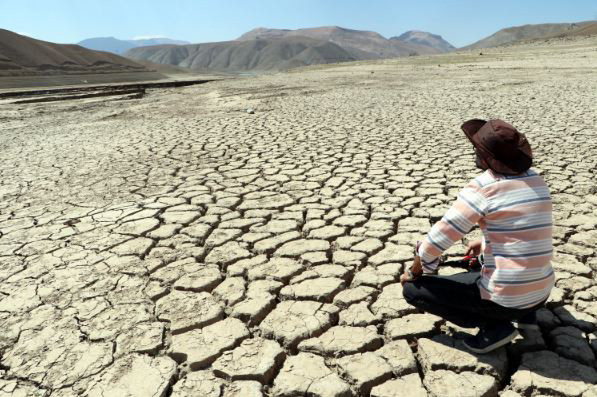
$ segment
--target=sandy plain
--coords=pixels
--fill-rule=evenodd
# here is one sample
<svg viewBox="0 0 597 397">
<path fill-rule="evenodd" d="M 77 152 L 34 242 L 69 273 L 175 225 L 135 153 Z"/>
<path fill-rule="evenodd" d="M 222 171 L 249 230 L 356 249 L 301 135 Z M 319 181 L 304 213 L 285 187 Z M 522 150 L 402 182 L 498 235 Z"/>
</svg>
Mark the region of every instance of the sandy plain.
<svg viewBox="0 0 597 397">
<path fill-rule="evenodd" d="M 185 88 L 150 90 L 141 100 L 100 99 L 0 106 L 0 396 L 377 396 L 596 396 L 597 227 L 597 38 L 543 42 L 469 53 L 305 68 L 287 73 L 214 82 Z M 541 332 L 530 333 L 494 353 L 482 356 L 466 353 L 460 341 L 468 331 L 416 311 L 404 302 L 397 276 L 412 257 L 412 247 L 443 214 L 461 187 L 476 175 L 471 148 L 458 126 L 472 117 L 507 119 L 527 134 L 534 148 L 536 164 L 551 188 L 554 204 L 557 287 L 539 317 Z M 456 258 L 465 252 L 462 242 L 448 253 Z M 459 271 L 445 267 L 443 274 Z"/>
</svg>

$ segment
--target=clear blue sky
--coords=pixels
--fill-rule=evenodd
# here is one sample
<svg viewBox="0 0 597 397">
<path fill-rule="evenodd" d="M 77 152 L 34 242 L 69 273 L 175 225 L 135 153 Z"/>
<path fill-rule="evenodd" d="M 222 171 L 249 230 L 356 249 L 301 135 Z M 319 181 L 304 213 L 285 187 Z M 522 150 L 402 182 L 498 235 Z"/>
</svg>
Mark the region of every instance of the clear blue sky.
<svg viewBox="0 0 597 397">
<path fill-rule="evenodd" d="M 194 42 L 209 42 L 235 39 L 243 33 L 256 27 L 294 28 L 336 25 L 349 28 L 376 31 L 388 38 L 413 29 L 439 34 L 456 46 L 467 45 L 502 28 L 530 23 L 569 22 L 597 19 L 597 0 L 382 0 L 171 0 L 167 1 L 147 0 L 0 0 L 0 27 L 44 40 L 62 43 L 73 43 L 89 37 L 110 36 L 127 39 L 143 36 L 162 36 Z"/>
</svg>

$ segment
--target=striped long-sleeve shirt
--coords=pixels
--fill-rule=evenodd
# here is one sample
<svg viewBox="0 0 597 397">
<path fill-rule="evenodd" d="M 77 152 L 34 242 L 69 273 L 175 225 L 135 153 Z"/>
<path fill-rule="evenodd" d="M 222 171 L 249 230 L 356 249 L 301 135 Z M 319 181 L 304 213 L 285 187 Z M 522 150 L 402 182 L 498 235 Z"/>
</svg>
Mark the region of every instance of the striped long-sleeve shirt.
<svg viewBox="0 0 597 397">
<path fill-rule="evenodd" d="M 547 299 L 554 284 L 554 275 L 551 263 L 553 247 L 552 242 L 552 204 L 549 190 L 542 177 L 532 170 L 516 176 L 506 176 L 487 170 L 468 184 L 460 193 L 456 201 L 440 221 L 434 225 L 418 249 L 425 273 L 433 272 L 438 265 L 438 257 L 446 250 L 470 231 L 475 224 L 479 225 L 483 233 L 482 251 L 484 259 L 478 284 L 482 298 L 490 300 L 503 306 L 515 308 L 525 308 L 533 306 Z"/>
</svg>

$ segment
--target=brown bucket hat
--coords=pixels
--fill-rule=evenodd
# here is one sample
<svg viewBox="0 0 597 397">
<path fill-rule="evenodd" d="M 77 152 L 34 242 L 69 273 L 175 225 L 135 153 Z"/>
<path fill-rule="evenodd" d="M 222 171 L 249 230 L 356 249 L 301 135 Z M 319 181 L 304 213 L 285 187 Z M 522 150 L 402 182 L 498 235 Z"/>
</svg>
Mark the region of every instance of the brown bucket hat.
<svg viewBox="0 0 597 397">
<path fill-rule="evenodd" d="M 481 159 L 485 161 L 492 170 L 498 173 L 508 175 L 515 175 L 526 171 L 531 167 L 533 158 L 531 147 L 524 134 L 520 133 L 511 125 L 502 120 L 496 119 L 487 121 L 479 119 L 472 119 L 464 123 L 461 128 L 473 145 Z"/>
</svg>

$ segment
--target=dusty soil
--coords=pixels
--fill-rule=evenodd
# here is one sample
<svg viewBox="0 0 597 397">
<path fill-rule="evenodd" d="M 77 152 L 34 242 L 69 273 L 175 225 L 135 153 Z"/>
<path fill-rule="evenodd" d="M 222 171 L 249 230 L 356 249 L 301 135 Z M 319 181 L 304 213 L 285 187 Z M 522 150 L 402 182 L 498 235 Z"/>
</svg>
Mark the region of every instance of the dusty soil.
<svg viewBox="0 0 597 397">
<path fill-rule="evenodd" d="M 2 105 L 0 118 L 0 395 L 69 396 L 426 396 L 596 396 L 597 243 L 597 139 L 597 38 L 548 42 L 479 52 L 308 68 L 290 73 L 214 82 L 193 87 L 151 90 L 139 100 L 117 101 L 104 98 L 36 104 Z M 476 330 L 465 330 L 414 309 L 404 302 L 398 276 L 412 256 L 412 247 L 444 213 L 461 187 L 476 175 L 471 148 L 458 126 L 473 117 L 506 119 L 526 133 L 533 146 L 537 165 L 551 187 L 554 203 L 557 287 L 539 317 L 541 332 L 529 333 L 508 347 L 480 357 L 464 351 L 460 339 Z M 463 242 L 448 252 L 453 258 L 464 254 Z M 443 274 L 460 271 L 445 267 Z"/>
</svg>

